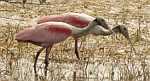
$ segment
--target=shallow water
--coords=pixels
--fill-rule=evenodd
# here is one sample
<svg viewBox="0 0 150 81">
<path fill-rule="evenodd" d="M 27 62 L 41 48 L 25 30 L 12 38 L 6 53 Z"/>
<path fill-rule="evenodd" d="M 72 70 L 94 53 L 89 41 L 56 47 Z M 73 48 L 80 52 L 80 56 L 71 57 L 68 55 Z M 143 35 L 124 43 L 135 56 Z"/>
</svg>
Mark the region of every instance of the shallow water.
<svg viewBox="0 0 150 81">
<path fill-rule="evenodd" d="M 130 59 L 116 59 L 109 57 L 100 57 L 96 59 L 92 59 L 80 60 L 80 61 L 73 59 L 65 59 L 65 60 L 50 58 L 48 70 L 48 75 L 46 79 L 44 79 L 44 73 L 43 75 L 44 67 L 43 58 L 40 58 L 38 64 L 37 63 L 38 71 L 38 77 L 35 77 L 33 69 L 33 58 L 31 57 L 24 57 L 26 58 L 21 58 L 15 61 L 13 61 L 10 63 L 5 63 L 9 61 L 1 57 L 0 64 L 0 77 L 1 81 L 5 80 L 12 81 L 37 81 L 35 80 L 44 81 L 42 80 L 47 81 L 81 81 L 147 81 L 149 80 L 150 64 L 149 58 L 144 58 L 144 60 L 138 60 L 141 58 L 136 57 L 136 60 Z"/>
<path fill-rule="evenodd" d="M 26 4 L 26 8 L 22 8 L 22 4 L 14 3 L 8 3 L 0 1 L 0 23 L 1 21 L 0 28 L 0 81 L 149 81 L 150 79 L 150 50 L 150 17 L 150 11 L 149 1 L 143 0 L 140 3 L 135 0 L 129 1 L 127 4 L 124 2 L 129 0 L 106 0 L 108 1 L 102 0 L 58 0 L 47 0 L 49 4 L 47 5 L 42 5 Z M 99 36 L 95 37 L 89 34 L 85 40 L 84 36 L 82 40 L 83 42 L 80 48 L 80 52 L 81 60 L 77 60 L 74 53 L 74 44 L 72 39 L 70 38 L 64 42 L 55 46 L 52 51 L 50 58 L 48 70 L 48 75 L 45 80 L 44 73 L 44 54 L 42 53 L 38 61 L 37 68 L 39 77 L 35 77 L 33 69 L 33 65 L 36 51 L 38 50 L 36 46 L 29 44 L 19 44 L 14 40 L 14 36 L 19 29 L 25 27 L 23 26 L 32 25 L 36 23 L 36 18 L 42 15 L 46 15 L 55 14 L 65 13 L 66 12 L 76 12 L 89 14 L 93 16 L 101 16 L 107 20 L 109 25 L 113 27 L 119 24 L 125 24 L 129 30 L 129 32 L 137 52 L 142 55 L 135 55 L 131 50 L 130 46 L 127 41 L 121 36 L 117 36 L 118 38 L 117 40 L 116 36 L 111 36 L 105 37 Z M 140 33 L 141 38 L 139 41 L 137 38 L 137 32 L 139 27 L 141 27 L 141 35 Z M 28 3 L 38 3 L 37 0 L 29 0 Z M 139 9 L 140 13 L 138 13 L 138 7 L 143 3 L 142 9 Z M 14 2 L 17 0 L 12 0 Z M 121 6 L 126 6 L 125 8 Z"/>
</svg>

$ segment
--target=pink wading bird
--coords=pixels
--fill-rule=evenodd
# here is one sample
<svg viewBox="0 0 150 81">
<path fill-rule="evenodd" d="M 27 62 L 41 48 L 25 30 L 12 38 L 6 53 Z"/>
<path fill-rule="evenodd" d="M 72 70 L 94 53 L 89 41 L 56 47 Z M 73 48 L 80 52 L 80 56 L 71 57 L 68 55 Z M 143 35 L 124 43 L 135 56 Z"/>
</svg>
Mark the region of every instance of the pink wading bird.
<svg viewBox="0 0 150 81">
<path fill-rule="evenodd" d="M 79 28 L 86 28 L 84 27 L 88 26 L 89 22 L 93 21 L 95 18 L 91 16 L 87 15 L 83 13 L 79 14 L 81 13 L 76 13 L 70 12 L 68 13 L 67 13 L 59 15 L 44 16 L 43 16 L 38 19 L 37 24 L 43 23 L 46 22 L 54 21 L 59 22 L 64 22 L 68 24 L 72 25 Z M 107 25 L 105 20 L 99 17 L 98 21 L 98 25 L 102 26 L 103 27 L 111 32 L 112 32 L 111 28 Z M 101 28 L 98 26 L 92 29 L 90 30 L 92 31 L 89 31 L 95 35 L 100 35 L 101 31 Z M 77 47 L 78 43 L 77 45 L 78 41 L 78 38 L 74 37 L 75 41 L 75 53 L 78 59 L 81 59 L 79 58 L 78 45 Z"/>
<path fill-rule="evenodd" d="M 46 77 L 47 75 L 47 71 L 49 56 L 50 51 L 53 45 L 60 42 L 65 40 L 70 36 L 72 36 L 76 38 L 80 37 L 84 35 L 87 35 L 91 29 L 97 26 L 98 26 L 98 21 L 99 19 L 97 18 L 91 22 L 87 27 L 83 28 L 78 28 L 74 26 L 61 22 L 47 22 L 39 24 L 37 24 L 29 28 L 27 28 L 23 30 L 16 34 L 16 38 L 15 39 L 19 42 L 27 42 L 43 47 L 37 52 L 34 64 L 34 68 L 35 74 L 37 74 L 36 69 L 36 65 L 38 57 L 42 50 L 46 49 L 45 62 L 45 66 L 44 71 Z"/>
</svg>

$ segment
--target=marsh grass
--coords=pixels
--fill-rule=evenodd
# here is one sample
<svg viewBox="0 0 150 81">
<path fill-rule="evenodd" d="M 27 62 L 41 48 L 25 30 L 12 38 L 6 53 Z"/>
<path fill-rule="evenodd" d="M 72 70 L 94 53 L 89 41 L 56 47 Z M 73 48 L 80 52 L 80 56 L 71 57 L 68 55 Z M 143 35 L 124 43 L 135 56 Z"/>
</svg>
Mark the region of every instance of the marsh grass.
<svg viewBox="0 0 150 81">
<path fill-rule="evenodd" d="M 150 52 L 150 14 L 149 10 L 150 8 L 150 1 L 148 0 L 87 0 L 48 0 L 44 5 L 39 5 L 38 0 L 28 0 L 24 6 L 24 9 L 18 0 L 12 0 L 9 2 L 0 2 L 0 23 L 1 21 L 0 28 L 0 81 L 149 81 L 150 79 L 150 56 L 149 58 Z M 40 47 L 27 43 L 19 43 L 16 41 L 14 39 L 16 33 L 29 25 L 35 23 L 37 17 L 44 15 L 48 15 L 65 13 L 67 12 L 75 12 L 84 13 L 88 14 L 92 16 L 100 16 L 104 18 L 108 23 L 112 27 L 113 27 L 119 24 L 124 24 L 129 30 L 130 36 L 138 55 L 134 54 L 134 53 L 131 49 L 130 45 L 126 39 L 122 35 L 109 36 L 105 37 L 101 36 L 94 37 L 96 36 L 89 35 L 80 39 L 81 44 L 80 48 L 80 53 L 81 61 L 77 60 L 74 53 L 74 42 L 73 38 L 70 38 L 60 44 L 56 44 L 52 50 L 49 58 L 50 58 L 48 70 L 48 75 L 47 79 L 44 79 L 43 69 L 44 65 L 43 59 L 44 60 L 45 51 L 41 54 L 39 58 L 37 68 L 38 66 L 38 71 L 39 77 L 37 78 L 34 77 L 33 65 L 35 57 L 35 54 Z"/>
</svg>

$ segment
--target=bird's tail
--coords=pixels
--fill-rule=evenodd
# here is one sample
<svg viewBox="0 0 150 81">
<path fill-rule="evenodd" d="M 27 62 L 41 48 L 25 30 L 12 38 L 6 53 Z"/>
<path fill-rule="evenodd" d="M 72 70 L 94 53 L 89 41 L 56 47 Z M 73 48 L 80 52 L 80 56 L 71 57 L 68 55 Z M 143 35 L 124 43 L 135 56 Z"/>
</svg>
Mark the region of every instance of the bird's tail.
<svg viewBox="0 0 150 81">
<path fill-rule="evenodd" d="M 31 39 L 31 35 L 33 31 L 33 27 L 32 26 L 28 26 L 31 28 L 26 28 L 23 30 L 22 30 L 15 35 L 15 40 L 17 40 L 19 42 L 26 42 Z"/>
</svg>

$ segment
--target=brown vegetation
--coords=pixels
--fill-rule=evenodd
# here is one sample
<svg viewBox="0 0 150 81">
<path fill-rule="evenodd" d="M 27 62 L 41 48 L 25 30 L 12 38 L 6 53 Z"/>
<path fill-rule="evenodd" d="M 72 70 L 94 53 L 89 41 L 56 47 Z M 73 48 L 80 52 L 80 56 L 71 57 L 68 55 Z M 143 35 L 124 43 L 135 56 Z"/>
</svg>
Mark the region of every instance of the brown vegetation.
<svg viewBox="0 0 150 81">
<path fill-rule="evenodd" d="M 27 0 L 23 9 L 22 4 L 16 2 L 20 0 L 11 0 L 8 2 L 4 2 L 0 1 L 0 62 L 0 81 L 32 81 L 34 80 L 33 64 L 37 47 L 31 44 L 23 43 L 19 43 L 14 40 L 15 33 L 22 29 L 28 25 L 34 24 L 37 17 L 45 15 L 60 14 L 68 12 L 73 12 L 84 13 L 88 14 L 92 16 L 100 16 L 104 18 L 109 24 L 109 25 L 113 27 L 119 24 L 124 24 L 128 27 L 131 39 L 139 55 L 135 55 L 132 51 L 129 44 L 127 40 L 120 35 L 103 37 L 104 36 L 98 36 L 96 37 L 91 35 L 81 38 L 82 44 L 80 48 L 81 55 L 80 55 L 82 59 L 79 62 L 76 58 L 74 53 L 73 42 L 72 37 L 63 42 L 54 46 L 51 53 L 50 59 L 48 79 L 50 81 L 62 81 L 60 80 L 69 81 L 88 81 L 92 80 L 96 81 L 109 80 L 111 81 L 116 80 L 121 81 L 119 80 L 126 81 L 149 81 L 150 77 L 150 61 L 149 59 L 150 51 L 150 1 L 148 0 L 47 0 L 45 4 L 40 5 L 38 0 Z M 40 56 L 41 61 L 39 62 L 38 67 L 39 78 L 41 81 L 43 74 L 43 55 Z"/>
</svg>

